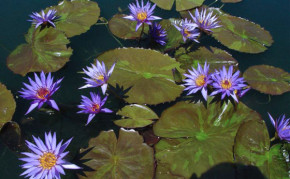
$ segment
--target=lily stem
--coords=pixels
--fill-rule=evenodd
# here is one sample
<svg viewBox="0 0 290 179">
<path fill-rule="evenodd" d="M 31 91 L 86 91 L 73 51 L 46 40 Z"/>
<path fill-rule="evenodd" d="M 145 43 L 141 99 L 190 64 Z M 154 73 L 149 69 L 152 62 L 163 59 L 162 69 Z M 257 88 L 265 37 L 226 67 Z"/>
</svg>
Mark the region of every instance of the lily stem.
<svg viewBox="0 0 290 179">
<path fill-rule="evenodd" d="M 139 38 L 138 45 L 140 48 L 141 39 L 144 32 L 144 26 L 145 26 L 143 22 L 142 27 L 142 28 Z"/>
</svg>

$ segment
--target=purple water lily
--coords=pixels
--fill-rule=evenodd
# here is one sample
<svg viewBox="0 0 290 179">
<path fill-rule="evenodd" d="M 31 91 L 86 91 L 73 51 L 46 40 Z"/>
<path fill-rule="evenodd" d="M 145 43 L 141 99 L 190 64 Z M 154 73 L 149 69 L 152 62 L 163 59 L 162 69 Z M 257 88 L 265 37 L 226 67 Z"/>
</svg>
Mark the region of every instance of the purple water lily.
<svg viewBox="0 0 290 179">
<path fill-rule="evenodd" d="M 153 25 L 151 26 L 149 26 L 149 34 L 153 40 L 163 46 L 166 44 L 166 39 L 167 41 L 166 36 L 167 36 L 166 32 L 162 27 L 161 25 L 157 23 L 153 23 Z"/>
<path fill-rule="evenodd" d="M 55 26 L 54 22 L 60 17 L 56 15 L 56 10 L 52 9 L 53 10 L 47 10 L 49 11 L 45 14 L 43 10 L 42 10 L 41 14 L 37 13 L 38 12 L 33 12 L 30 16 L 32 19 L 28 21 L 32 21 L 32 24 L 35 24 L 35 28 L 37 28 L 41 25 L 43 26 L 47 26 L 51 25 L 51 26 L 55 27 Z"/>
<path fill-rule="evenodd" d="M 26 115 L 31 112 L 34 108 L 38 107 L 38 109 L 41 108 L 44 103 L 46 103 L 56 110 L 60 110 L 59 109 L 55 101 L 51 99 L 51 96 L 58 90 L 60 86 L 59 86 L 63 78 L 58 80 L 54 83 L 53 81 L 53 77 L 51 77 L 51 73 L 49 73 L 47 77 L 45 75 L 43 71 L 42 71 L 39 78 L 35 72 L 34 74 L 35 78 L 35 82 L 30 78 L 28 78 L 30 83 L 30 85 L 23 83 L 24 85 L 27 89 L 22 88 L 19 92 L 21 97 L 25 99 L 33 100 L 30 107 L 26 113 L 25 115 Z"/>
<path fill-rule="evenodd" d="M 154 16 L 152 15 L 154 10 L 156 6 L 156 4 L 154 4 L 151 8 L 151 3 L 150 5 L 149 0 L 144 7 L 144 5 L 143 0 L 141 2 L 141 7 L 140 5 L 138 1 L 139 0 L 136 0 L 136 4 L 133 3 L 129 4 L 129 7 L 131 14 L 128 16 L 123 17 L 123 18 L 134 21 L 137 21 L 136 30 L 135 28 L 136 32 L 142 24 L 145 23 L 149 25 L 152 25 L 151 21 L 156 20 L 158 20 L 163 19 L 157 16 Z"/>
<path fill-rule="evenodd" d="M 52 134 L 49 132 L 47 135 L 45 132 L 45 141 L 43 141 L 39 138 L 33 137 L 35 144 L 34 144 L 26 140 L 26 144 L 31 151 L 32 152 L 23 152 L 21 153 L 27 157 L 23 158 L 20 158 L 20 160 L 26 162 L 26 163 L 20 166 L 26 170 L 20 176 L 25 176 L 26 178 L 41 179 L 60 179 L 60 174 L 65 175 L 64 169 L 82 169 L 74 164 L 70 163 L 63 159 L 69 152 L 63 152 L 68 146 L 71 142 L 72 138 L 63 144 L 62 145 L 62 141 L 57 144 L 56 137 L 56 133 Z"/>
<path fill-rule="evenodd" d="M 290 118 L 286 119 L 284 114 L 282 117 L 282 115 L 275 121 L 272 116 L 268 113 L 269 117 L 271 121 L 271 122 L 275 128 L 278 135 L 281 140 L 287 140 L 285 141 L 290 142 L 290 126 L 289 124 Z"/>
<path fill-rule="evenodd" d="M 234 100 L 238 102 L 237 94 L 235 94 L 239 91 L 243 90 L 243 88 L 247 86 L 245 83 L 244 78 L 242 77 L 239 78 L 240 71 L 238 71 L 233 74 L 233 66 L 230 66 L 228 72 L 225 67 L 224 65 L 223 67 L 220 71 L 216 71 L 212 76 L 213 81 L 213 86 L 215 89 L 216 90 L 211 93 L 211 96 L 218 94 L 218 93 L 222 93 L 221 99 L 224 99 L 225 96 L 229 96 L 233 97 Z"/>
<path fill-rule="evenodd" d="M 105 94 L 107 87 L 108 83 L 107 85 L 108 80 L 112 73 L 114 69 L 115 65 L 115 63 L 113 64 L 108 72 L 105 66 L 104 62 L 102 62 L 102 65 L 97 59 L 96 64 L 96 66 L 92 64 L 92 67 L 87 67 L 87 69 L 88 70 L 84 69 L 83 70 L 87 76 L 88 75 L 90 78 L 84 78 L 86 81 L 86 85 L 83 86 L 78 89 L 80 89 L 92 87 L 97 87 L 101 86 L 101 87 L 103 94 Z"/>
<path fill-rule="evenodd" d="M 101 99 L 101 96 L 92 92 L 90 92 L 91 99 L 85 96 L 82 96 L 82 100 L 81 105 L 78 105 L 78 107 L 82 110 L 77 113 L 82 113 L 89 114 L 89 116 L 86 125 L 88 125 L 95 116 L 97 114 L 101 112 L 108 113 L 112 113 L 113 111 L 107 108 L 103 108 L 103 106 L 106 102 L 107 98 L 107 96 L 103 99 Z"/>
<path fill-rule="evenodd" d="M 212 16 L 212 11 L 208 13 L 207 14 L 206 9 L 202 9 L 200 13 L 199 12 L 197 8 L 195 11 L 195 16 L 193 16 L 189 11 L 189 13 L 193 20 L 197 25 L 200 29 L 206 32 L 212 32 L 211 28 L 212 29 L 217 28 L 222 26 L 220 24 L 219 26 L 219 21 L 217 21 L 217 17 L 216 16 Z"/>
<path fill-rule="evenodd" d="M 198 43 L 200 42 L 197 39 L 200 34 L 198 27 L 194 22 L 193 24 L 190 20 L 186 19 L 185 19 L 180 21 L 175 21 L 173 24 L 176 28 L 182 34 L 184 42 L 188 39 L 192 40 Z"/>
<path fill-rule="evenodd" d="M 201 90 L 201 92 L 205 100 L 207 100 L 207 85 L 211 83 L 212 81 L 209 74 L 208 75 L 209 70 L 209 66 L 205 61 L 204 67 L 203 69 L 199 63 L 198 64 L 198 68 L 196 69 L 195 70 L 192 66 L 192 71 L 190 70 L 188 70 L 189 74 L 184 74 L 184 76 L 188 77 L 183 81 L 187 82 L 183 85 L 188 86 L 183 90 L 188 90 L 187 96 L 188 95 L 193 94 Z"/>
</svg>

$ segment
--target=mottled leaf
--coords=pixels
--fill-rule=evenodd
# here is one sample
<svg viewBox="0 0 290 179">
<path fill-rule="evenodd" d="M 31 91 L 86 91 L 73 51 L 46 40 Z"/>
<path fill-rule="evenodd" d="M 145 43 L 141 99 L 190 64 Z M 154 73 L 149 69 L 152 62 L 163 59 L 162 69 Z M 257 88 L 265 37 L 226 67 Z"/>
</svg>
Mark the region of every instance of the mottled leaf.
<svg viewBox="0 0 290 179">
<path fill-rule="evenodd" d="M 210 71 L 213 72 L 217 69 L 221 68 L 224 66 L 229 67 L 230 65 L 237 66 L 238 66 L 238 62 L 227 52 L 221 49 L 220 49 L 213 47 L 201 47 L 197 50 L 186 54 L 186 53 L 183 47 L 177 50 L 175 57 L 177 61 L 181 63 L 181 68 L 186 69 L 191 69 L 191 67 L 197 68 L 198 64 L 198 63 L 202 65 L 206 62 L 210 65 Z"/>
<path fill-rule="evenodd" d="M 58 70 L 64 66 L 68 62 L 70 57 L 72 53 L 72 49 L 66 47 L 69 42 L 64 33 L 51 27 L 40 30 L 40 28 L 35 30 L 32 26 L 26 36 L 26 40 L 28 44 L 21 44 L 8 56 L 7 61 L 7 65 L 10 70 L 17 74 L 24 76 L 29 72 L 37 72 L 41 71 L 48 72 L 53 72 Z"/>
<path fill-rule="evenodd" d="M 114 121 L 115 124 L 121 127 L 130 128 L 137 128 L 144 127 L 153 123 L 153 119 L 158 119 L 158 117 L 154 111 L 153 111 L 148 107 L 143 105 L 133 104 L 132 105 L 128 105 L 123 108 L 119 111 L 116 113 L 124 117 L 124 119 Z"/>
<path fill-rule="evenodd" d="M 138 39 L 140 36 L 142 29 L 142 27 L 138 29 L 137 33 L 135 30 L 137 22 L 122 18 L 125 16 L 128 16 L 124 14 L 115 14 L 109 22 L 109 28 L 112 33 L 116 36 L 123 39 Z M 149 28 L 147 24 L 145 24 L 144 28 L 144 32 L 148 33 L 147 32 Z"/>
<path fill-rule="evenodd" d="M 166 138 L 161 140 L 156 146 L 156 157 L 158 164 L 165 166 L 165 164 L 172 174 L 182 176 L 188 178 L 195 174 L 199 176 L 215 165 L 224 162 L 230 162 L 234 161 L 232 148 L 233 148 L 235 136 L 239 126 L 242 122 L 252 119 L 261 120 L 258 114 L 250 109 L 241 102 L 236 106 L 230 103 L 221 105 L 220 103 L 207 104 L 207 108 L 201 103 L 179 102 L 162 113 L 161 117 L 154 125 L 154 131 L 155 135 Z"/>
<path fill-rule="evenodd" d="M 117 62 L 113 73 L 108 82 L 113 86 L 117 84 L 125 89 L 128 89 L 128 92 L 124 95 L 129 96 L 125 100 L 130 103 L 147 104 L 158 104 L 164 102 L 173 101 L 182 93 L 183 87 L 175 84 L 172 73 L 172 69 L 175 68 L 179 69 L 179 63 L 175 61 L 175 59 L 171 58 L 167 55 L 164 55 L 159 52 L 153 50 L 134 48 L 125 48 L 121 49 L 116 49 L 108 51 L 98 57 L 98 60 L 103 61 L 107 66 L 111 66 L 115 62 Z"/>
<path fill-rule="evenodd" d="M 121 178 L 136 179 L 152 179 L 154 171 L 154 164 L 153 149 L 145 144 L 142 137 L 138 133 L 133 130 L 126 131 L 128 130 L 121 129 L 119 133 L 119 139 L 116 138 L 114 131 L 101 132 L 99 136 L 90 140 L 89 144 L 89 148 L 94 147 L 90 152 L 83 157 L 83 159 L 87 159 L 89 161 L 83 163 L 95 171 L 86 172 L 84 173 L 88 176 L 79 178 L 98 179 L 104 178 L 117 179 Z"/>
<path fill-rule="evenodd" d="M 290 91 L 290 74 L 279 68 L 267 65 L 255 65 L 257 66 L 252 66 L 247 69 L 244 73 L 243 76 L 253 89 L 255 89 L 263 93 L 274 95 L 279 95 L 284 93 Z"/>
<path fill-rule="evenodd" d="M 201 6 L 203 4 L 204 0 L 176 0 L 176 9 L 177 11 L 181 11 L 191 9 L 195 7 Z M 150 0 L 154 3 L 159 7 L 166 10 L 170 10 L 172 8 L 174 1 L 175 0 Z"/>
<path fill-rule="evenodd" d="M 0 129 L 2 128 L 5 123 L 11 120 L 15 111 L 16 105 L 14 98 L 11 92 L 12 91 L 7 90 L 6 86 L 0 83 Z"/>
<path fill-rule="evenodd" d="M 266 126 L 263 120 L 251 120 L 241 125 L 238 131 L 236 136 L 236 140 L 234 148 L 234 153 L 236 162 L 242 163 L 248 165 L 252 165 L 256 166 L 260 169 L 262 173 L 270 179 L 285 179 L 289 177 L 287 164 L 281 149 L 282 145 L 278 143 L 270 148 L 270 141 Z"/>
</svg>

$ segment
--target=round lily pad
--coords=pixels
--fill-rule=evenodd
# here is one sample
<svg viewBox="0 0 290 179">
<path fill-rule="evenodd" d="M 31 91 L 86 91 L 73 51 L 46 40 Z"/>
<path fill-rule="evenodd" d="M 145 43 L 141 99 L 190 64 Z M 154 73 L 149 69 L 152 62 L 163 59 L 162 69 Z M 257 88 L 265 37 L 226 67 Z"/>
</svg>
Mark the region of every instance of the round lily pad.
<svg viewBox="0 0 290 179">
<path fill-rule="evenodd" d="M 118 141 L 114 132 L 114 131 L 101 132 L 99 136 L 90 140 L 88 149 L 94 148 L 82 158 L 88 161 L 83 163 L 95 171 L 89 171 L 85 173 L 87 177 L 80 177 L 81 179 L 85 178 L 90 179 L 111 178 L 112 179 L 125 178 L 132 179 L 130 178 L 143 179 L 152 179 L 154 172 L 154 164 L 153 149 L 145 144 L 142 137 L 138 133 L 133 130 L 127 130 L 121 129 L 119 133 L 119 137 Z"/>
<path fill-rule="evenodd" d="M 233 147 L 236 133 L 241 123 L 251 119 L 257 119 L 261 120 L 259 114 L 250 109 L 241 102 L 236 106 L 231 103 L 221 105 L 221 103 L 216 103 L 208 104 L 207 108 L 201 103 L 179 102 L 163 112 L 160 119 L 155 123 L 153 127 L 155 135 L 166 138 L 162 140 L 155 146 L 156 150 L 156 157 L 158 164 L 165 166 L 165 164 L 172 174 L 188 178 L 195 174 L 199 176 L 215 165 L 224 162 L 233 162 Z"/>
<path fill-rule="evenodd" d="M 181 48 L 176 51 L 175 57 L 177 61 L 181 63 L 181 68 L 186 69 L 191 69 L 191 67 L 197 68 L 198 64 L 198 63 L 202 65 L 206 62 L 210 65 L 210 72 L 214 72 L 216 68 L 217 69 L 221 68 L 224 66 L 229 67 L 230 65 L 237 66 L 238 66 L 238 62 L 227 52 L 221 49 L 213 47 L 201 47 L 197 50 L 186 54 L 185 49 Z"/>
<path fill-rule="evenodd" d="M 89 30 L 91 26 L 95 24 L 98 20 L 100 15 L 100 9 L 97 3 L 92 1 L 87 0 L 83 0 L 71 1 L 65 0 L 61 2 L 56 6 L 48 8 L 50 9 L 54 9 L 57 11 L 57 15 L 61 17 L 59 19 L 56 23 L 56 28 L 64 32 L 65 32 L 66 36 L 69 37 L 73 37 L 73 36 L 81 34 Z"/>
<path fill-rule="evenodd" d="M 279 68 L 267 65 L 255 65 L 257 66 L 253 66 L 249 67 L 244 73 L 243 76 L 253 89 L 255 89 L 263 93 L 268 94 L 275 95 L 279 95 L 284 93 L 290 91 L 290 74 Z"/>
<path fill-rule="evenodd" d="M 123 100 L 125 100 L 130 103 L 147 104 L 157 104 L 165 102 L 173 101 L 180 95 L 183 90 L 183 87 L 175 84 L 173 77 L 172 70 L 174 68 L 179 68 L 179 63 L 172 58 L 157 51 L 147 49 L 131 48 L 125 48 L 121 49 L 116 49 L 108 51 L 99 56 L 97 60 L 104 61 L 107 67 L 109 67 L 115 62 L 117 62 L 111 77 L 110 76 L 109 83 L 113 86 L 118 85 L 129 91 L 124 96 L 129 96 Z"/>
<path fill-rule="evenodd" d="M 258 167 L 264 175 L 268 178 L 278 178 L 285 179 L 289 177 L 287 164 L 282 152 L 281 147 L 282 149 L 282 144 L 276 144 L 270 148 L 270 141 L 266 126 L 263 120 L 251 120 L 241 125 L 237 133 L 236 140 L 234 148 L 234 153 L 236 162 L 242 163 L 248 165 L 253 165 Z"/>
<path fill-rule="evenodd" d="M 153 119 L 158 119 L 158 117 L 155 112 L 150 109 L 149 107 L 143 105 L 135 104 L 131 104 L 133 105 L 128 105 L 123 108 L 119 111 L 118 110 L 117 114 L 122 116 L 126 118 L 124 119 L 114 121 L 115 124 L 121 127 L 130 128 L 137 128 L 144 127 L 153 123 Z"/>
<path fill-rule="evenodd" d="M 228 48 L 242 52 L 251 53 L 259 53 L 265 51 L 273 42 L 272 37 L 268 31 L 267 31 L 259 25 L 245 19 L 238 17 L 232 16 L 223 12 L 217 8 L 208 8 L 209 11 L 213 11 L 217 15 L 220 22 L 221 27 L 213 29 L 213 37 L 219 41 Z"/>
<path fill-rule="evenodd" d="M 178 11 L 182 11 L 194 8 L 195 7 L 201 6 L 203 4 L 204 0 L 176 0 L 176 10 Z M 172 6 L 173 6 L 174 0 L 150 0 L 154 3 L 159 7 L 166 10 L 171 10 Z"/>
<path fill-rule="evenodd" d="M 41 71 L 48 72 L 52 72 L 56 71 L 60 69 L 68 62 L 70 57 L 72 53 L 72 49 L 66 47 L 69 41 L 63 32 L 60 31 L 51 27 L 49 28 L 45 28 L 40 30 L 40 28 L 36 29 L 32 26 L 26 36 L 26 40 L 28 44 L 21 44 L 8 56 L 7 61 L 7 67 L 15 73 L 24 76 L 30 72 L 37 72 Z"/>
<path fill-rule="evenodd" d="M 14 98 L 11 92 L 12 91 L 7 90 L 6 86 L 0 83 L 0 129 L 2 128 L 5 123 L 11 120 L 15 111 L 16 105 Z"/>
<path fill-rule="evenodd" d="M 125 16 L 128 16 L 124 14 L 117 14 L 112 17 L 112 18 L 108 23 L 110 31 L 116 36 L 123 39 L 138 39 L 140 36 L 142 29 L 143 28 L 139 28 L 136 33 L 136 31 L 135 30 L 137 22 L 122 18 Z M 147 24 L 145 24 L 144 31 L 146 34 L 149 28 Z"/>
</svg>

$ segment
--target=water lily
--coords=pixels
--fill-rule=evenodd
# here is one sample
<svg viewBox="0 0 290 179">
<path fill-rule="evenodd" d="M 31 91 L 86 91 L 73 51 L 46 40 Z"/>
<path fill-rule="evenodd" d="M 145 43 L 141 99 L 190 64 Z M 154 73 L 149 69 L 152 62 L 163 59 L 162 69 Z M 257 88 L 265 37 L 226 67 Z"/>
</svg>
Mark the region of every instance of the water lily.
<svg viewBox="0 0 290 179">
<path fill-rule="evenodd" d="M 188 70 L 189 74 L 184 74 L 184 76 L 188 77 L 183 81 L 187 82 L 183 85 L 188 86 L 183 90 L 187 90 L 188 91 L 187 95 L 193 94 L 199 91 L 201 91 L 202 94 L 205 100 L 207 100 L 207 85 L 211 83 L 212 81 L 208 72 L 209 72 L 209 66 L 205 61 L 204 67 L 203 69 L 199 63 L 198 64 L 198 65 L 197 69 L 196 69 L 192 67 L 192 70 Z"/>
<path fill-rule="evenodd" d="M 87 125 L 88 125 L 95 116 L 97 114 L 101 112 L 106 113 L 112 113 L 113 111 L 107 108 L 103 108 L 103 106 L 106 102 L 107 98 L 107 96 L 102 99 L 101 100 L 101 96 L 92 92 L 90 92 L 91 99 L 85 96 L 80 96 L 82 97 L 82 101 L 80 106 L 79 104 L 78 107 L 82 110 L 77 113 L 82 113 L 89 114 L 89 115 L 86 126 Z"/>
<path fill-rule="evenodd" d="M 161 25 L 157 23 L 153 23 L 153 25 L 151 26 L 149 26 L 149 34 L 153 40 L 163 46 L 166 44 L 166 39 L 167 41 L 166 36 L 167 36 L 166 32 L 162 27 Z"/>
<path fill-rule="evenodd" d="M 63 159 L 69 152 L 63 152 L 68 146 L 71 142 L 72 138 L 63 144 L 62 140 L 59 144 L 57 144 L 56 137 L 56 133 L 51 134 L 51 132 L 47 133 L 49 134 L 45 133 L 45 140 L 43 141 L 39 138 L 33 137 L 35 144 L 34 144 L 26 140 L 26 144 L 31 151 L 32 152 L 22 152 L 21 154 L 25 155 L 25 158 L 20 158 L 20 160 L 26 162 L 26 163 L 20 166 L 25 170 L 20 176 L 25 176 L 26 178 L 41 179 L 60 179 L 60 174 L 65 175 L 64 169 L 81 169 L 77 165 L 70 163 Z"/>
<path fill-rule="evenodd" d="M 35 79 L 35 81 L 28 77 L 30 84 L 30 85 L 23 83 L 24 85 L 27 89 L 23 88 L 22 87 L 22 91 L 19 91 L 21 97 L 25 99 L 33 100 L 28 110 L 25 115 L 29 113 L 38 106 L 38 109 L 42 107 L 44 103 L 46 103 L 56 110 L 60 110 L 59 109 L 56 103 L 51 97 L 59 88 L 61 86 L 59 86 L 63 78 L 58 80 L 55 83 L 52 76 L 51 78 L 51 73 L 48 73 L 47 78 L 45 75 L 43 71 L 42 71 L 39 78 L 36 73 L 34 73 Z"/>
<path fill-rule="evenodd" d="M 189 11 L 189 13 L 193 20 L 197 25 L 200 29 L 206 32 L 212 32 L 212 29 L 217 28 L 222 26 L 220 24 L 219 26 L 219 21 L 217 21 L 217 17 L 216 16 L 212 16 L 212 11 L 208 13 L 207 13 L 206 9 L 202 9 L 200 13 L 199 12 L 197 8 L 195 11 L 195 15 L 193 16 Z"/>
<path fill-rule="evenodd" d="M 182 34 L 184 42 L 188 39 L 192 40 L 198 43 L 199 43 L 197 39 L 200 34 L 199 30 L 197 25 L 186 18 L 186 19 L 178 21 L 175 21 L 173 24 L 178 31 Z"/>
<path fill-rule="evenodd" d="M 60 17 L 56 15 L 56 10 L 52 9 L 53 10 L 48 10 L 47 14 L 46 12 L 45 14 L 43 10 L 42 9 L 41 14 L 36 12 L 33 12 L 30 16 L 32 19 L 28 21 L 32 21 L 32 24 L 35 24 L 35 28 L 37 28 L 41 25 L 43 26 L 47 26 L 51 25 L 51 26 L 55 27 L 55 26 L 54 22 Z"/>
<path fill-rule="evenodd" d="M 269 117 L 271 121 L 271 122 L 275 128 L 277 133 L 277 134 L 281 140 L 287 140 L 285 141 L 290 142 L 290 126 L 289 124 L 290 118 L 286 119 L 285 115 L 282 115 L 275 121 L 272 116 L 268 113 Z"/>
<path fill-rule="evenodd" d="M 214 84 L 212 84 L 215 89 L 216 90 L 211 93 L 211 96 L 221 93 L 222 94 L 221 99 L 224 99 L 225 96 L 229 96 L 233 97 L 234 100 L 238 102 L 237 94 L 237 91 L 241 91 L 243 88 L 247 86 L 243 77 L 239 77 L 240 72 L 239 70 L 233 74 L 233 66 L 230 66 L 228 72 L 225 67 L 224 65 L 223 68 L 221 70 L 217 71 L 212 75 L 213 83 Z"/>
<path fill-rule="evenodd" d="M 108 73 L 105 65 L 103 61 L 102 64 L 97 60 L 96 63 L 96 67 L 93 63 L 92 65 L 91 63 L 92 67 L 87 67 L 87 71 L 86 69 L 83 69 L 83 70 L 87 76 L 88 75 L 90 78 L 84 78 L 86 81 L 86 85 L 83 86 L 78 89 L 80 89 L 92 87 L 97 87 L 101 86 L 101 87 L 103 94 L 105 94 L 108 84 L 107 85 L 108 80 L 112 73 L 114 69 L 115 65 L 115 62 L 111 67 Z"/>
<path fill-rule="evenodd" d="M 149 25 L 152 25 L 151 21 L 155 20 L 159 20 L 163 18 L 161 18 L 153 15 L 153 12 L 156 6 L 156 4 L 154 4 L 151 8 L 151 5 L 148 0 L 145 6 L 143 0 L 141 2 L 141 7 L 140 5 L 138 1 L 139 0 L 136 0 L 136 4 L 133 3 L 129 4 L 129 7 L 131 14 L 128 16 L 123 17 L 123 18 L 134 21 L 137 21 L 136 29 L 135 30 L 137 31 L 141 25 L 145 23 Z"/>
</svg>

